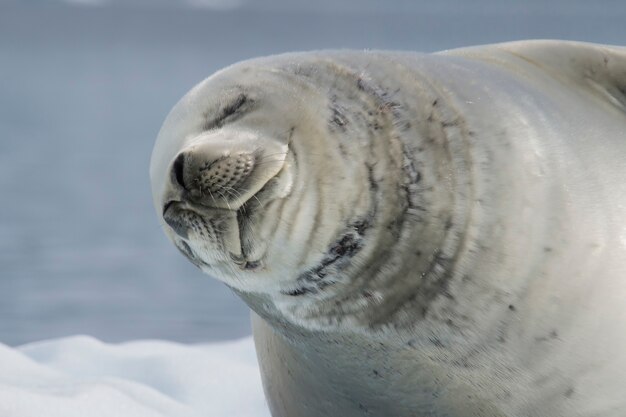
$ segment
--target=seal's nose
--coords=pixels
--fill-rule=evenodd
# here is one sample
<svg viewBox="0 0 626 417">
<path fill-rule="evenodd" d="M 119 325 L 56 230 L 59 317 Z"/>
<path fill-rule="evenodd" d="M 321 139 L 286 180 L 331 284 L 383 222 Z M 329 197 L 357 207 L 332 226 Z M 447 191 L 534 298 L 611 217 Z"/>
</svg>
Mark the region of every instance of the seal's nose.
<svg viewBox="0 0 626 417">
<path fill-rule="evenodd" d="M 239 201 L 244 193 L 250 188 L 250 177 L 255 166 L 255 157 L 253 153 L 243 151 L 235 152 L 226 152 L 216 155 L 209 155 L 191 150 L 186 150 L 176 156 L 171 167 L 171 182 L 182 189 L 191 202 L 196 202 L 211 207 L 219 207 L 228 208 L 241 205 L 246 201 Z"/>
</svg>

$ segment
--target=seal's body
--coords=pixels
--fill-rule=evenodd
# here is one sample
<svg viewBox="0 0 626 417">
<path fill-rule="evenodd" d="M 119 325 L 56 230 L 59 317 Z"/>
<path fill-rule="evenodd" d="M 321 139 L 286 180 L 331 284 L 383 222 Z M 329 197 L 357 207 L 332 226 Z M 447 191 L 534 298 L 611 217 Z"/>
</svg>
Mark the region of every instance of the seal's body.
<svg viewBox="0 0 626 417">
<path fill-rule="evenodd" d="M 218 73 L 192 90 L 172 111 L 160 133 L 151 164 L 154 200 L 169 236 L 192 262 L 234 288 L 255 312 L 253 326 L 268 401 L 274 417 L 361 416 L 543 416 L 623 416 L 626 411 L 626 133 L 626 52 L 619 48 L 564 42 L 534 41 L 462 49 L 432 55 L 374 52 L 326 52 L 285 55 L 244 62 Z"/>
</svg>

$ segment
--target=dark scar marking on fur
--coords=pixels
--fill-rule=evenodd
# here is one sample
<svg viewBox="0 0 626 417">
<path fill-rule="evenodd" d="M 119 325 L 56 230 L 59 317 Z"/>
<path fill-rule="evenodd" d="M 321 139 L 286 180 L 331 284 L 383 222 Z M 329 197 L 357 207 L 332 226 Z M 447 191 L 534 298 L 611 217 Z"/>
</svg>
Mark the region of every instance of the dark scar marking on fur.
<svg viewBox="0 0 626 417">
<path fill-rule="evenodd" d="M 217 116 L 212 119 L 207 120 L 204 126 L 204 130 L 210 130 L 222 127 L 227 121 L 231 122 L 243 116 L 247 112 L 251 110 L 255 102 L 254 100 L 244 93 L 240 93 L 236 98 L 227 105 L 223 107 Z"/>
<path fill-rule="evenodd" d="M 347 118 L 344 114 L 344 110 L 336 102 L 337 98 L 333 97 L 331 100 L 330 109 L 331 115 L 329 121 L 329 127 L 331 131 L 340 130 L 338 131 L 344 132 L 348 129 L 346 127 L 349 122 Z"/>
<path fill-rule="evenodd" d="M 367 82 L 361 77 L 357 77 L 356 83 L 358 89 L 364 92 L 374 99 L 379 114 L 386 116 L 392 127 L 400 131 L 411 129 L 411 123 L 404 113 L 404 106 L 393 99 L 393 95 L 387 91 L 380 87 Z M 405 193 L 406 199 L 406 204 L 402 218 L 406 219 L 407 211 L 411 209 L 422 211 L 425 209 L 419 205 L 417 197 L 417 185 L 422 179 L 421 174 L 416 166 L 413 151 L 400 135 L 395 138 L 402 144 L 402 168 L 404 172 L 404 181 L 399 184 Z M 380 119 L 368 122 L 368 127 L 375 131 L 382 128 Z M 433 106 L 437 106 L 437 100 L 434 100 Z"/>
<path fill-rule="evenodd" d="M 374 194 L 378 191 L 379 187 L 378 181 L 375 179 L 373 169 L 374 167 L 370 164 L 366 164 L 366 167 L 368 171 L 368 181 L 370 186 L 370 190 L 372 194 Z"/>
<path fill-rule="evenodd" d="M 363 77 L 357 77 L 357 88 L 362 91 L 371 96 L 379 103 L 379 110 L 390 109 L 397 105 L 397 104 L 388 99 L 389 93 L 385 91 L 377 86 L 371 84 L 363 79 Z"/>
<path fill-rule="evenodd" d="M 340 272 L 351 264 L 351 259 L 364 247 L 364 239 L 370 229 L 373 225 L 377 210 L 375 202 L 370 212 L 364 217 L 356 220 L 348 224 L 344 232 L 329 247 L 321 261 L 318 265 L 302 273 L 296 280 L 299 284 L 299 287 L 290 291 L 283 292 L 284 295 L 297 296 L 310 294 L 314 294 L 334 283 L 333 277 L 336 273 Z M 378 183 L 374 177 L 373 166 L 366 164 L 368 171 L 368 179 L 370 187 L 370 193 L 374 196 L 379 188 Z"/>
<path fill-rule="evenodd" d="M 445 346 L 444 344 L 439 338 L 435 337 L 430 337 L 429 340 L 435 347 L 440 348 L 445 348 Z"/>
<path fill-rule="evenodd" d="M 337 104 L 337 96 L 330 97 L 330 103 L 329 107 L 330 111 L 330 117 L 328 121 L 328 128 L 330 132 L 338 132 L 343 134 L 348 130 L 349 120 L 346 116 L 344 108 Z M 340 139 L 337 144 L 340 151 L 343 157 L 347 157 L 348 153 L 346 150 L 344 145 Z"/>
<path fill-rule="evenodd" d="M 297 289 L 286 292 L 282 294 L 293 296 L 298 296 L 307 294 L 316 293 L 334 282 L 328 281 L 327 278 L 344 269 L 350 264 L 350 260 L 362 249 L 364 243 L 363 238 L 371 226 L 370 220 L 366 218 L 354 222 L 347 226 L 347 230 L 340 238 L 331 245 L 319 264 L 315 267 L 303 273 L 296 279 L 301 285 Z"/>
<path fill-rule="evenodd" d="M 293 296 L 299 296 L 308 294 L 312 294 L 318 292 L 313 288 L 304 287 L 300 287 L 294 290 L 283 292 L 284 295 Z"/>
<path fill-rule="evenodd" d="M 556 330 L 552 330 L 547 336 L 541 336 L 535 337 L 535 341 L 538 342 L 545 342 L 551 340 L 557 339 L 558 337 L 558 333 Z"/>
<path fill-rule="evenodd" d="M 417 184 L 421 182 L 422 178 L 420 171 L 416 168 L 413 156 L 405 143 L 402 147 L 403 163 L 403 170 L 405 175 L 405 179 L 401 186 L 405 193 L 406 204 L 402 218 L 406 218 L 408 209 L 424 211 L 424 208 L 420 206 L 416 200 L 417 196 Z"/>
</svg>

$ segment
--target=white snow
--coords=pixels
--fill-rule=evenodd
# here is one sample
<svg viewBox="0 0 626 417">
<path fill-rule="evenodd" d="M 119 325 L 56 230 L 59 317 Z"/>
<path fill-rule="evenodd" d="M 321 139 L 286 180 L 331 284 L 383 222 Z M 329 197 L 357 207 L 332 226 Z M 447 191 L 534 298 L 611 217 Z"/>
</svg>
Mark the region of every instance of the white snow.
<svg viewBox="0 0 626 417">
<path fill-rule="evenodd" d="M 237 341 L 197 345 L 186 345 L 163 341 L 136 341 L 120 344 L 107 344 L 88 336 L 77 336 L 33 343 L 14 348 L 0 344 L 0 417 L 111 417 L 270 417 L 264 398 L 252 338 Z"/>
</svg>

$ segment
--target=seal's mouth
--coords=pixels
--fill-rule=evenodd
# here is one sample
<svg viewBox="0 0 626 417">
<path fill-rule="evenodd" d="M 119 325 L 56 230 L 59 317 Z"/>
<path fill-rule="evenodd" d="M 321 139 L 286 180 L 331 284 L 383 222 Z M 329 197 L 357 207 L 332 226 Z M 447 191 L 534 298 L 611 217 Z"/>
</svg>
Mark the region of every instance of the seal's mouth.
<svg viewBox="0 0 626 417">
<path fill-rule="evenodd" d="M 163 205 L 162 218 L 175 234 L 174 243 L 187 258 L 198 267 L 211 267 L 220 263 L 232 263 L 242 270 L 253 271 L 263 267 L 265 253 L 255 246 L 256 239 L 255 225 L 262 220 L 264 209 L 268 202 L 277 197 L 279 186 L 287 168 L 283 158 L 280 169 L 259 187 L 260 183 L 256 184 L 258 191 L 238 200 L 236 204 L 229 204 L 227 200 L 220 204 L 215 204 L 215 196 L 211 195 L 209 199 L 197 197 L 197 193 L 188 191 L 181 193 L 181 198 L 168 201 Z M 178 178 L 179 183 L 188 184 L 181 179 L 181 170 L 175 161 L 173 168 L 173 175 Z M 215 186 L 212 194 L 224 197 L 228 194 Z M 230 195 L 245 195 L 235 189 L 230 191 Z M 190 182 L 199 182 L 193 178 Z"/>
</svg>

